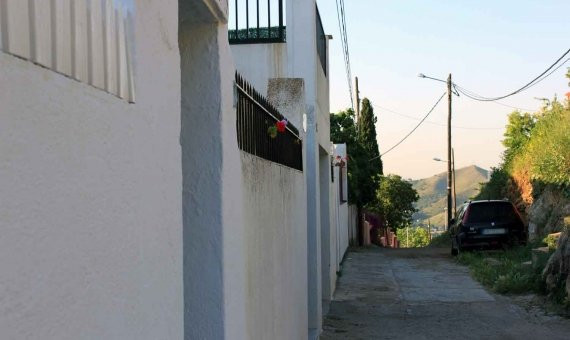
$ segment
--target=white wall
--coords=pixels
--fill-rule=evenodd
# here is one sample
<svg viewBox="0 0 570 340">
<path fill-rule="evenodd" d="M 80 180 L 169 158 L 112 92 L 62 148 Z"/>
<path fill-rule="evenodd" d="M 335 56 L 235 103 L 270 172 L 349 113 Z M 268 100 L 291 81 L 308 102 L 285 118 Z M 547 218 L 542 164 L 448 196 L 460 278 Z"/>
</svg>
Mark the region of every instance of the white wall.
<svg viewBox="0 0 570 340">
<path fill-rule="evenodd" d="M 180 68 L 177 41 L 177 1 L 149 1 L 135 10 L 134 33 L 137 41 L 133 57 L 137 67 L 134 79 L 138 95 L 136 104 L 131 104 L 99 89 L 8 54 L 0 53 L 0 186 L 2 190 L 0 209 L 0 326 L 2 339 L 182 339 L 183 331 L 181 161 L 179 140 L 180 130 Z"/>
<path fill-rule="evenodd" d="M 307 321 L 307 293 L 306 202 L 304 177 L 302 172 L 241 152 L 241 163 L 244 189 L 243 194 L 244 217 L 245 225 L 247 293 L 246 299 L 248 339 L 306 339 Z"/>
<path fill-rule="evenodd" d="M 287 47 L 285 43 L 273 43 L 271 44 L 239 44 L 231 45 L 232 52 L 236 70 L 253 86 L 262 94 L 266 94 L 265 91 L 268 87 L 269 78 L 287 78 Z"/>
<path fill-rule="evenodd" d="M 348 248 L 349 244 L 350 225 L 349 220 L 349 206 L 348 202 L 340 202 L 340 195 L 339 178 L 341 175 L 339 167 L 334 167 L 335 177 L 335 194 L 336 198 L 335 202 L 337 215 L 337 250 L 334 254 L 338 271 L 340 268 L 339 264 L 340 264 Z M 347 149 L 346 144 L 334 144 L 333 149 L 333 159 L 337 156 L 341 156 L 341 158 L 346 159 L 347 155 Z M 344 179 L 345 188 L 348 188 L 346 175 Z M 350 162 L 350 158 L 349 160 L 346 162 Z"/>
<path fill-rule="evenodd" d="M 133 5 L 131 0 L 63 0 L 57 1 L 35 0 L 24 1 L 16 0 L 3 0 L 0 4 L 0 24 L 0 50 L 31 61 L 54 71 L 99 88 L 110 93 L 133 102 L 135 98 L 135 89 L 133 79 L 134 65 L 132 57 L 135 40 L 132 25 Z"/>
<path fill-rule="evenodd" d="M 312 0 L 290 0 L 286 2 L 286 30 L 287 42 L 283 44 L 260 44 L 232 45 L 232 50 L 237 70 L 258 89 L 264 89 L 268 79 L 277 77 L 300 78 L 304 80 L 304 105 L 306 137 L 303 141 L 305 154 L 304 173 L 306 179 L 307 203 L 307 247 L 309 332 L 310 339 L 318 337 L 322 326 L 321 229 L 321 194 L 319 168 L 319 153 L 321 149 L 330 150 L 328 80 L 319 62 L 316 46 L 316 2 Z M 329 220 L 327 215 L 325 221 Z"/>
<path fill-rule="evenodd" d="M 179 36 L 181 58 L 182 84 L 181 132 L 183 181 L 184 295 L 185 339 L 246 339 L 245 266 L 245 250 L 241 171 L 236 131 L 236 113 L 233 94 L 234 69 L 227 38 L 227 29 L 224 18 L 219 17 L 220 11 L 212 11 L 210 16 L 199 16 L 195 14 L 209 12 L 217 1 L 211 0 L 185 1 L 181 9 Z"/>
</svg>

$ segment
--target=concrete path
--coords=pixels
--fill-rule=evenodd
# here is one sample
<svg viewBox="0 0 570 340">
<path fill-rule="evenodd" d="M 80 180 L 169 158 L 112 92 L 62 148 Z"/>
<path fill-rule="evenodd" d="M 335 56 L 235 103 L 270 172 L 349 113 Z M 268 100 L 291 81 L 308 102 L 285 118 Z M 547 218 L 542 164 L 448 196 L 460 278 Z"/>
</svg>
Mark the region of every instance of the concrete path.
<svg viewBox="0 0 570 340">
<path fill-rule="evenodd" d="M 398 250 L 374 248 L 353 250 L 347 255 L 330 310 L 325 319 L 321 339 L 570 339 L 570 320 L 554 316 L 546 316 L 542 311 L 526 308 L 509 298 L 490 293 L 471 278 L 467 268 L 456 264 L 447 254 L 449 249 L 422 249 Z"/>
</svg>

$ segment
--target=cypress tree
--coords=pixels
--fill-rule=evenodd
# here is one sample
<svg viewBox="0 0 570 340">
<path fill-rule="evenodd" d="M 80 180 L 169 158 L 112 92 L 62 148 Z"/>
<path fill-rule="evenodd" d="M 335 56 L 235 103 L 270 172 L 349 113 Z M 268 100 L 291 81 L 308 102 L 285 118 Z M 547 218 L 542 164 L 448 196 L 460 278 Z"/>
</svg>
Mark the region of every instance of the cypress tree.
<svg viewBox="0 0 570 340">
<path fill-rule="evenodd" d="M 358 141 L 361 146 L 364 156 L 360 159 L 358 180 L 361 193 L 360 204 L 363 206 L 373 201 L 375 197 L 380 177 L 383 173 L 383 168 L 382 161 L 380 156 L 375 127 L 377 120 L 370 102 L 366 97 L 362 101 L 362 107 L 359 121 L 357 122 L 358 126 Z"/>
</svg>

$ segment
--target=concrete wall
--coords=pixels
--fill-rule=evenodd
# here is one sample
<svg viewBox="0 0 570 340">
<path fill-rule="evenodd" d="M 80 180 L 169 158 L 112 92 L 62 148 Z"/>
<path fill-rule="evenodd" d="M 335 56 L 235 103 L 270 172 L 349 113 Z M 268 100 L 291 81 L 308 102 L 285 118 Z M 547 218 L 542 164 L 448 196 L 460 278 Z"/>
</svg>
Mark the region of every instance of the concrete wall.
<svg viewBox="0 0 570 340">
<path fill-rule="evenodd" d="M 260 93 L 267 94 L 264 92 L 268 87 L 269 78 L 287 78 L 287 47 L 285 43 L 274 43 L 272 44 L 241 44 L 231 45 L 231 49 L 235 63 L 235 68 L 242 76 L 246 78 L 251 85 L 260 90 Z"/>
<path fill-rule="evenodd" d="M 304 141 L 305 159 L 304 168 L 307 196 L 307 246 L 308 298 L 309 338 L 317 338 L 321 330 L 322 320 L 322 288 L 321 243 L 322 239 L 321 230 L 323 220 L 326 227 L 330 229 L 329 209 L 322 209 L 321 201 L 328 203 L 328 186 L 320 190 L 320 153 L 323 149 L 327 154 L 330 147 L 329 104 L 329 84 L 319 61 L 316 46 L 316 2 L 312 0 L 290 0 L 286 2 L 286 18 L 287 42 L 283 44 L 262 44 L 234 45 L 232 48 L 237 70 L 258 88 L 263 89 L 267 79 L 278 77 L 300 78 L 304 80 L 305 114 L 304 127 L 307 133 Z M 324 219 L 320 216 L 325 211 Z M 323 179 L 327 183 L 328 177 Z M 325 199 L 321 200 L 321 194 Z"/>
<path fill-rule="evenodd" d="M 321 185 L 327 185 L 329 189 L 330 195 L 328 196 L 330 209 L 330 228 L 326 231 L 320 230 L 323 235 L 322 247 L 330 249 L 328 252 L 323 252 L 322 258 L 323 267 L 322 271 L 323 291 L 323 308 L 325 311 L 329 303 L 333 296 L 336 286 L 337 273 L 340 269 L 340 264 L 348 248 L 349 236 L 348 203 L 340 201 L 340 194 L 339 177 L 341 176 L 340 167 L 334 166 L 332 172 L 334 176 L 334 181 L 329 181 L 328 185 L 321 180 Z M 337 155 L 346 158 L 346 144 L 332 145 L 333 161 Z M 330 173 L 330 160 L 328 164 Z"/>
<path fill-rule="evenodd" d="M 248 339 L 306 339 L 307 321 L 307 274 L 306 259 L 307 253 L 306 244 L 306 202 L 304 176 L 302 172 L 241 152 L 241 163 L 244 189 L 243 198 L 245 229 L 247 289 L 246 307 Z"/>
<path fill-rule="evenodd" d="M 307 251 L 306 190 L 304 173 L 276 163 L 242 152 L 241 157 L 241 168 L 243 188 L 243 197 L 240 201 L 243 205 L 245 230 L 246 268 L 246 297 L 247 339 L 305 339 L 308 326 L 307 297 Z M 293 124 L 300 127 L 304 111 L 304 83 L 302 79 L 285 79 L 281 78 L 268 80 L 268 98 L 281 113 Z M 301 140 L 305 132 L 299 128 Z"/>
<path fill-rule="evenodd" d="M 184 301 L 185 339 L 246 339 L 246 306 L 245 295 L 246 273 L 243 207 L 241 203 L 243 199 L 240 160 L 236 131 L 236 114 L 233 95 L 234 69 L 228 42 L 224 6 L 218 7 L 216 0 L 194 0 L 181 3 L 179 38 L 181 60 L 182 84 L 181 133 L 183 181 Z"/>
<path fill-rule="evenodd" d="M 349 205 L 348 208 L 348 216 L 349 244 L 351 246 L 357 246 L 359 241 L 358 240 L 358 209 L 356 205 Z"/>
<path fill-rule="evenodd" d="M 337 235 L 335 207 L 334 202 L 334 188 L 331 184 L 331 157 L 329 153 L 321 149 L 319 164 L 320 172 L 320 187 L 321 193 L 320 197 L 321 215 L 321 255 L 322 297 L 323 315 L 326 315 L 333 295 L 336 279 L 336 249 L 337 251 L 336 239 Z"/>
<path fill-rule="evenodd" d="M 77 80 L 91 85 L 132 102 L 135 100 L 135 90 L 133 78 L 134 66 L 132 56 L 135 39 L 133 34 L 132 17 L 134 8 L 132 0 L 64 0 L 56 1 L 34 0 L 25 1 L 17 0 L 3 0 L 0 4 L 0 50 L 33 62 Z"/>
<path fill-rule="evenodd" d="M 339 271 L 342 259 L 348 248 L 349 244 L 350 225 L 349 218 L 349 206 L 348 202 L 341 202 L 340 197 L 340 189 L 338 180 L 341 175 L 340 171 L 340 167 L 334 167 L 335 177 L 337 180 L 334 187 L 336 199 L 335 203 L 337 216 L 337 248 L 335 253 L 337 268 Z M 333 159 L 339 156 L 343 159 L 346 159 L 347 155 L 347 149 L 346 144 L 335 144 L 333 147 Z M 347 190 L 348 179 L 345 174 L 343 181 L 346 188 L 342 190 Z M 350 163 L 350 160 L 346 161 Z"/>
<path fill-rule="evenodd" d="M 177 40 L 177 1 L 147 1 L 135 10 L 133 30 L 136 41 L 133 57 L 136 68 L 134 78 L 138 96 L 134 105 L 113 95 L 22 59 L 0 52 L 0 186 L 2 190 L 0 209 L 0 337 L 4 339 L 182 339 L 183 333 L 182 238 L 180 128 L 180 67 Z"/>
</svg>

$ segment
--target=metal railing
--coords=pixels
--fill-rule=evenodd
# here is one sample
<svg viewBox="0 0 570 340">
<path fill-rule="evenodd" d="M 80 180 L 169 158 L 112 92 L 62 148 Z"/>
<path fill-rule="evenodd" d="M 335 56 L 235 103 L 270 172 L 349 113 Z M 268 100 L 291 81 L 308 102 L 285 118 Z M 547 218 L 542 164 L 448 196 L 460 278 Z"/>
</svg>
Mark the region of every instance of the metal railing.
<svg viewBox="0 0 570 340">
<path fill-rule="evenodd" d="M 243 77 L 236 73 L 235 79 L 237 91 L 237 133 L 238 145 L 241 150 L 273 162 L 281 164 L 301 171 L 303 170 L 302 153 L 302 141 L 299 136 L 299 131 L 293 124 L 288 123 L 284 132 L 277 133 L 274 137 L 269 133 L 270 127 L 274 126 L 279 121 L 286 119 L 268 101 L 265 97 L 258 93 Z"/>
<path fill-rule="evenodd" d="M 230 44 L 274 43 L 281 43 L 286 41 L 286 31 L 284 23 L 284 17 L 283 0 L 238 0 L 234 0 L 230 21 L 231 26 L 228 32 Z M 260 5 L 260 1 L 265 4 L 263 9 Z M 272 27 L 272 17 L 274 21 Z"/>
<path fill-rule="evenodd" d="M 326 77 L 327 74 L 327 38 L 324 32 L 324 30 L 318 7 L 316 9 L 316 43 L 318 56 L 322 67 Z"/>
</svg>

